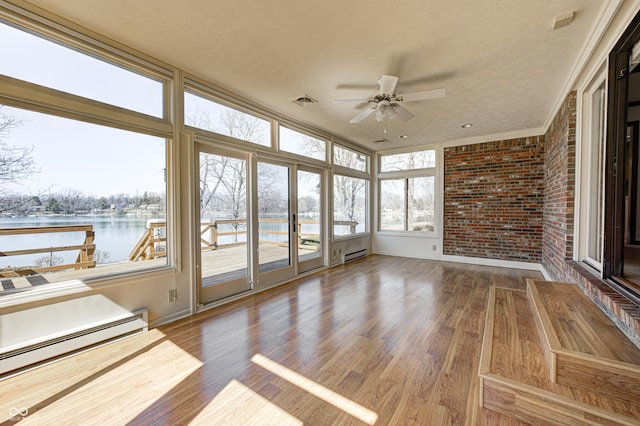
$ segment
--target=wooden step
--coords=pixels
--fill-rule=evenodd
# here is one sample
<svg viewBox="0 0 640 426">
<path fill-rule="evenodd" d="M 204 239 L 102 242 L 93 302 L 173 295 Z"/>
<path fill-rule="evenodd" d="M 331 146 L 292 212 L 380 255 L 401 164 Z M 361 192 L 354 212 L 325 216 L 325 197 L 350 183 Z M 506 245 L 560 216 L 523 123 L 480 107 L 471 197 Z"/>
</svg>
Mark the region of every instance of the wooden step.
<svg viewBox="0 0 640 426">
<path fill-rule="evenodd" d="M 598 392 L 613 398 L 633 403 L 640 401 L 640 351 L 615 325 L 608 317 L 573 284 L 534 280 L 527 280 L 527 293 L 545 355 L 551 381 L 575 387 L 587 389 L 598 389 Z"/>
<path fill-rule="evenodd" d="M 599 425 L 604 424 L 627 425 L 637 425 L 640 418 L 640 406 L 596 393 L 591 389 L 579 388 L 553 382 L 545 361 L 546 355 L 539 338 L 533 313 L 530 308 L 526 292 L 521 290 L 492 287 L 489 293 L 484 336 L 479 369 L 479 405 L 528 424 L 579 425 Z"/>
</svg>

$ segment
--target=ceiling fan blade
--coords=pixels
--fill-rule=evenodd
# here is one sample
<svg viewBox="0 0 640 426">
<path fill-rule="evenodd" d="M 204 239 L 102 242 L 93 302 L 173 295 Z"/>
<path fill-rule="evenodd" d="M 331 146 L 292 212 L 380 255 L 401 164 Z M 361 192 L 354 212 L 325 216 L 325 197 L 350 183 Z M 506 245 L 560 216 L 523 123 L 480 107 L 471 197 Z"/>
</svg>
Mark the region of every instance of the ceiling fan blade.
<svg viewBox="0 0 640 426">
<path fill-rule="evenodd" d="M 397 117 L 404 121 L 410 120 L 410 119 L 414 118 L 414 115 L 409 111 L 400 105 L 396 104 L 392 104 L 391 108 Z"/>
<path fill-rule="evenodd" d="M 398 77 L 394 76 L 386 75 L 382 75 L 378 81 L 378 83 L 380 86 L 380 95 L 390 95 L 394 94 L 395 89 L 398 82 Z"/>
<path fill-rule="evenodd" d="M 438 88 L 440 89 L 435 89 L 418 92 L 403 94 L 396 96 L 395 101 L 405 102 L 410 101 L 418 101 L 422 100 L 435 99 L 445 97 L 446 93 L 445 88 Z"/>
<path fill-rule="evenodd" d="M 357 115 L 357 116 L 350 120 L 350 123 L 354 124 L 360 122 L 370 115 L 376 111 L 376 106 L 378 106 L 374 104 L 374 105 L 368 107 Z"/>
</svg>

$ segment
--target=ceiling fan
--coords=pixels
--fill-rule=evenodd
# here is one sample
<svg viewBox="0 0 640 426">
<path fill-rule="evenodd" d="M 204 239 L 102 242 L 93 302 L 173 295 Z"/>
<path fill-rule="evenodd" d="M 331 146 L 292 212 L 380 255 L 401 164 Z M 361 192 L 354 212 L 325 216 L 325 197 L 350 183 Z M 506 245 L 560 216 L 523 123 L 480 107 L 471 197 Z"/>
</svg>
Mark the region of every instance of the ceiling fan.
<svg viewBox="0 0 640 426">
<path fill-rule="evenodd" d="M 333 102 L 367 102 L 367 107 L 350 121 L 350 123 L 359 123 L 374 112 L 376 121 L 385 121 L 385 133 L 387 133 L 386 120 L 397 117 L 404 121 L 407 121 L 415 116 L 400 104 L 404 102 L 409 102 L 440 98 L 445 97 L 445 89 L 442 88 L 403 94 L 396 94 L 395 90 L 399 80 L 397 76 L 386 75 L 382 75 L 377 82 L 380 87 L 378 94 L 366 99 L 353 99 L 337 100 Z"/>
</svg>

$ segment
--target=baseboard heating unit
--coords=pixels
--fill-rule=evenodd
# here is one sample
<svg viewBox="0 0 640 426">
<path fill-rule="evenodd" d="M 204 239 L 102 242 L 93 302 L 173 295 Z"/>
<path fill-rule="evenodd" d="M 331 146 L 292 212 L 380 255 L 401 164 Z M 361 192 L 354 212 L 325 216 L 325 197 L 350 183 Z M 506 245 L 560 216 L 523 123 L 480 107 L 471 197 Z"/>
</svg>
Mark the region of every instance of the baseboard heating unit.
<svg viewBox="0 0 640 426">
<path fill-rule="evenodd" d="M 107 299 L 100 300 L 101 296 L 88 297 L 25 310 L 0 316 L 0 378 L 8 376 L 27 368 L 45 363 L 78 351 L 134 334 L 148 331 L 148 314 L 146 308 L 130 312 Z"/>
<path fill-rule="evenodd" d="M 342 257 L 342 263 L 344 263 L 358 259 L 364 257 L 368 255 L 368 249 L 364 248 L 366 249 L 362 249 L 343 254 Z"/>
</svg>

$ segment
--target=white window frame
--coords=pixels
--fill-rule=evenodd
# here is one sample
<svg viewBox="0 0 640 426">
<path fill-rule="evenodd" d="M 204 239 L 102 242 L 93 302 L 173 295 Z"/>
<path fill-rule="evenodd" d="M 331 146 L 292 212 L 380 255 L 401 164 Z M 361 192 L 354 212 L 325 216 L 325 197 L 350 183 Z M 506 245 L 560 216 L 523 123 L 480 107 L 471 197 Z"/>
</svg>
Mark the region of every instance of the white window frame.
<svg viewBox="0 0 640 426">
<path fill-rule="evenodd" d="M 119 64 L 125 69 L 162 81 L 163 88 L 162 105 L 163 117 L 156 117 L 52 88 L 48 88 L 16 78 L 0 75 L 0 104 L 63 118 L 120 129 L 146 135 L 165 138 L 166 200 L 167 263 L 161 266 L 121 271 L 121 273 L 99 274 L 85 278 L 96 288 L 131 281 L 131 276 L 179 271 L 180 267 L 176 265 L 178 233 L 175 226 L 176 211 L 174 178 L 176 165 L 174 128 L 171 103 L 171 90 L 174 79 L 174 72 L 170 67 L 139 59 L 122 48 L 112 46 L 83 34 L 71 28 L 65 28 L 43 17 L 31 14 L 19 8 L 17 12 L 10 12 L 0 6 L 0 18 L 37 36 L 55 40 L 73 49 L 115 65 Z M 85 284 L 71 280 L 47 285 L 50 292 L 59 289 L 61 294 L 85 288 Z M 38 291 L 31 290 L 4 297 L 9 304 L 14 300 L 24 301 L 39 298 Z"/>
<path fill-rule="evenodd" d="M 284 120 L 280 120 L 275 128 L 277 136 L 276 141 L 277 151 L 284 157 L 301 160 L 305 163 L 322 167 L 327 165 L 330 163 L 329 158 L 332 158 L 333 151 L 331 138 L 316 133 Z M 319 140 L 325 143 L 324 157 L 320 159 L 286 150 L 282 149 L 280 138 L 282 127 L 290 131 Z"/>
<path fill-rule="evenodd" d="M 250 106 L 239 102 L 235 102 L 223 94 L 191 78 L 186 78 L 182 89 L 183 94 L 187 92 L 191 94 L 220 105 L 224 107 L 232 109 L 270 123 L 269 145 L 261 145 L 257 143 L 236 138 L 215 132 L 185 124 L 185 128 L 197 135 L 203 136 L 207 138 L 212 138 L 234 145 L 238 145 L 246 147 L 249 151 L 255 151 L 276 152 L 274 133 L 277 133 L 278 126 L 276 121 L 269 116 L 259 112 Z M 186 122 L 186 117 L 183 117 L 183 121 Z"/>
<path fill-rule="evenodd" d="M 334 142 L 332 148 L 331 152 L 331 156 L 333 167 L 337 170 L 341 170 L 342 174 L 347 173 L 353 172 L 362 173 L 366 173 L 369 178 L 370 176 L 370 171 L 371 157 L 370 155 L 346 146 L 338 142 Z M 360 170 L 336 164 L 335 159 L 335 152 L 336 148 L 344 150 L 364 157 L 365 170 Z"/>
<path fill-rule="evenodd" d="M 602 269 L 604 230 L 603 220 L 604 208 L 604 171 L 605 157 L 607 98 L 607 77 L 606 70 L 603 66 L 580 93 L 580 100 L 577 106 L 579 120 L 576 151 L 576 156 L 579 160 L 576 165 L 576 179 L 577 187 L 575 204 L 577 207 L 575 236 L 577 249 L 574 253 L 574 260 L 584 262 L 601 273 Z M 594 220 L 599 220 L 600 244 L 600 261 L 589 255 L 590 234 L 592 230 Z M 592 183 L 595 178 L 601 185 L 600 191 L 601 202 L 600 207 L 601 215 L 598 219 L 593 217 L 594 213 L 590 207 L 592 203 L 592 197 L 597 196 L 598 192 L 594 189 Z M 594 143 L 600 144 L 599 150 L 601 155 L 600 162 L 600 168 L 602 175 L 598 181 L 594 175 L 598 168 L 594 167 L 593 148 Z"/>
<path fill-rule="evenodd" d="M 378 234 L 385 235 L 412 236 L 430 238 L 437 238 L 439 234 L 440 222 L 440 213 L 442 209 L 442 201 L 440 183 L 440 174 L 442 159 L 441 150 L 438 145 L 430 145 L 412 149 L 384 151 L 377 153 L 376 195 L 376 206 L 377 222 L 376 229 Z M 382 229 L 382 223 L 381 182 L 384 180 L 395 180 L 402 179 L 415 178 L 417 177 L 434 177 L 434 218 L 433 231 L 414 231 L 406 229 L 408 210 L 406 209 L 407 199 L 407 186 L 405 183 L 405 230 L 392 230 Z M 382 157 L 392 155 L 430 150 L 435 151 L 435 166 L 430 168 L 400 170 L 381 172 Z"/>
<path fill-rule="evenodd" d="M 328 152 L 332 163 L 332 172 L 330 178 L 330 188 L 329 195 L 331 219 L 330 222 L 330 234 L 333 241 L 345 240 L 370 235 L 372 227 L 372 220 L 371 209 L 373 197 L 372 193 L 371 164 L 371 153 L 360 150 L 349 144 L 339 140 L 333 140 L 331 148 Z M 365 231 L 347 235 L 336 235 L 334 224 L 335 178 L 336 175 L 362 179 L 367 181 L 366 197 L 367 196 L 365 209 L 366 217 L 366 222 Z M 343 149 L 365 156 L 366 167 L 366 171 L 362 171 L 346 167 L 333 164 L 334 156 L 334 146 L 338 146 Z"/>
</svg>

